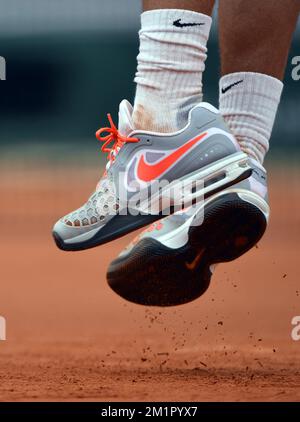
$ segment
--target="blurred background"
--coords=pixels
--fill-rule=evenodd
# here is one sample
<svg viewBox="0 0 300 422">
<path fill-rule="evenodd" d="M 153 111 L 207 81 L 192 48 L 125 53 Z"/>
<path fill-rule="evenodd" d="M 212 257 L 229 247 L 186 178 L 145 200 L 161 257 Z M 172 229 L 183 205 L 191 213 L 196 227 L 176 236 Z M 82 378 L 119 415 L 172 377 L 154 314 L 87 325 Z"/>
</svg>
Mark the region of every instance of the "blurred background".
<svg viewBox="0 0 300 422">
<path fill-rule="evenodd" d="M 67 144 L 65 159 L 76 150 L 92 145 L 95 130 L 100 126 L 106 125 L 106 113 L 111 112 L 116 119 L 117 105 L 124 97 L 132 101 L 134 97 L 134 87 L 133 80 L 136 67 L 136 56 L 138 52 L 138 40 L 139 18 L 142 0 L 0 0 L 0 56 L 6 57 L 7 67 L 7 82 L 1 84 L 0 119 L 0 145 L 9 149 L 20 145 L 23 153 L 34 144 L 38 145 L 37 153 L 43 155 L 41 150 L 50 143 L 56 152 L 61 153 L 62 144 Z M 272 139 L 272 155 L 277 153 L 288 155 L 299 149 L 299 140 L 300 84 L 291 78 L 292 65 L 291 58 L 299 54 L 300 25 L 294 37 L 286 70 L 285 89 Z M 209 52 L 205 77 L 205 99 L 217 105 L 219 69 L 217 30 L 217 18 L 215 20 L 208 48 Z"/>
</svg>

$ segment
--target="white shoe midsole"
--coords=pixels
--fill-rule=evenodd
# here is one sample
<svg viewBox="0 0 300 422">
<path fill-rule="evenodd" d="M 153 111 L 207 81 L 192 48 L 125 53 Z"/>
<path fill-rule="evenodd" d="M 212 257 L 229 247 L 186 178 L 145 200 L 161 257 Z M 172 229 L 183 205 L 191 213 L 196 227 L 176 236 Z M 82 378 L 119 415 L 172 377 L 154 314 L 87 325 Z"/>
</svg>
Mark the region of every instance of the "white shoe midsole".
<svg viewBox="0 0 300 422">
<path fill-rule="evenodd" d="M 170 205 L 177 205 L 179 210 L 182 204 L 184 208 L 189 206 L 196 202 L 197 203 L 203 202 L 203 198 L 213 190 L 220 189 L 224 186 L 233 183 L 246 171 L 251 169 L 248 163 L 248 156 L 242 152 L 238 152 L 216 162 L 192 173 L 180 179 L 174 181 L 147 200 L 141 203 L 137 208 L 139 212 L 148 213 L 152 214 L 154 209 L 160 211 L 161 202 L 168 198 Z M 179 198 L 175 195 L 179 192 Z M 182 199 L 182 193 L 184 193 L 184 197 Z"/>
<path fill-rule="evenodd" d="M 64 239 L 64 243 L 67 244 L 79 243 L 85 241 L 89 240 L 94 237 L 94 236 L 97 232 L 103 228 L 103 226 L 99 227 L 97 227 L 93 229 L 87 231 L 76 236 L 70 238 Z"/>
<path fill-rule="evenodd" d="M 258 195 L 257 194 L 250 191 L 240 189 L 236 192 L 241 199 L 254 205 L 261 210 L 261 211 L 265 216 L 265 217 L 268 223 L 269 220 L 270 210 L 270 208 L 266 201 Z M 234 188 L 233 190 L 232 188 L 231 192 L 235 192 Z"/>
</svg>

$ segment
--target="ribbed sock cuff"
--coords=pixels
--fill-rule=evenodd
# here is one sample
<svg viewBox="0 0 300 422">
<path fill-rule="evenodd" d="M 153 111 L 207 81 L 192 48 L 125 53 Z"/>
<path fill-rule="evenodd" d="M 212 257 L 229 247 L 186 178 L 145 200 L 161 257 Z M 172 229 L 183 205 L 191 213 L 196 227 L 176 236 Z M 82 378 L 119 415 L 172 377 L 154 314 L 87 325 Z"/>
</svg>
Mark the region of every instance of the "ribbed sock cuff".
<svg viewBox="0 0 300 422">
<path fill-rule="evenodd" d="M 237 73 L 228 74 L 222 77 L 219 82 L 219 90 L 220 100 L 224 107 L 230 107 L 235 101 L 237 93 L 242 96 L 239 99 L 239 103 L 243 103 L 244 96 L 256 94 L 260 97 L 275 101 L 277 105 L 279 103 L 283 87 L 283 83 L 279 80 L 268 75 L 252 72 L 235 72 Z M 231 85 L 233 88 L 228 89 Z"/>
<path fill-rule="evenodd" d="M 229 127 L 239 142 L 242 149 L 257 160 L 262 163 L 265 155 L 269 147 L 269 141 L 274 123 L 283 87 L 283 83 L 279 80 L 273 77 L 263 74 L 251 72 L 238 72 L 223 76 L 220 80 L 219 87 L 219 105 L 220 111 Z"/>
</svg>

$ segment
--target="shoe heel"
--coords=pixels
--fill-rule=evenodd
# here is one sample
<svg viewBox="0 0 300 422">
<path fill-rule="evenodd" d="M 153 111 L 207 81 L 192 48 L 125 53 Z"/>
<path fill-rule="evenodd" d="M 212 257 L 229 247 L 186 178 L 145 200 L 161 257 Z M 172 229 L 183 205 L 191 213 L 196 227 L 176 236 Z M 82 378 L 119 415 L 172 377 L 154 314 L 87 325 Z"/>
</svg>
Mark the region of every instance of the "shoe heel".
<svg viewBox="0 0 300 422">
<path fill-rule="evenodd" d="M 209 265 L 221 262 L 227 262 L 236 259 L 245 253 L 254 246 L 261 238 L 266 230 L 267 222 L 265 215 L 257 206 L 241 199 L 237 193 L 228 193 L 217 198 L 208 204 L 204 211 L 204 219 L 202 224 L 198 226 L 191 226 L 189 236 L 191 245 L 196 249 L 205 248 L 205 256 Z"/>
</svg>

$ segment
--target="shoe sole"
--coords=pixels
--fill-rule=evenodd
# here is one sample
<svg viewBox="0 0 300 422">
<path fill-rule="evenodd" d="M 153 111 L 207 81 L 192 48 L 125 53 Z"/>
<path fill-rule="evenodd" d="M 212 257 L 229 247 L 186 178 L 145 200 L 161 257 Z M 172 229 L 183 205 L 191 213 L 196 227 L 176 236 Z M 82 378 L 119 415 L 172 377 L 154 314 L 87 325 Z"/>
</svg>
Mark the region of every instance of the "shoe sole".
<svg viewBox="0 0 300 422">
<path fill-rule="evenodd" d="M 141 241 L 134 247 L 129 256 L 119 258 L 112 262 L 107 273 L 107 281 L 112 290 L 124 299 L 137 304 L 152 306 L 173 306 L 188 303 L 200 297 L 208 288 L 212 275 L 211 266 L 218 263 L 231 261 L 241 256 L 254 246 L 264 234 L 267 224 L 267 220 L 262 210 L 255 205 L 242 199 L 237 193 L 227 193 L 214 199 L 205 206 L 203 223 L 198 226 L 191 226 L 188 232 L 188 242 L 181 248 L 173 249 L 166 246 L 154 239 L 146 238 Z"/>
</svg>

